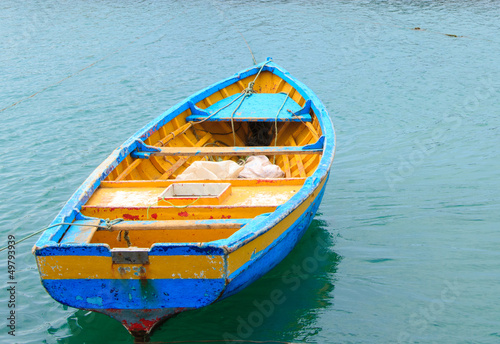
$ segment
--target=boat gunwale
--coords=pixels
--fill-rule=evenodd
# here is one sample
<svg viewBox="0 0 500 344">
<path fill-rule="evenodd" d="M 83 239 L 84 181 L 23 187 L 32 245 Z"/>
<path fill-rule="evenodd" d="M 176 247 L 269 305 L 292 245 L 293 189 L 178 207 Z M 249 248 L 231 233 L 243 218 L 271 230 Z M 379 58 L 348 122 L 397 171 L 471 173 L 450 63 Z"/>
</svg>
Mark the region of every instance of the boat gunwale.
<svg viewBox="0 0 500 344">
<path fill-rule="evenodd" d="M 196 103 L 216 92 L 247 77 L 257 74 L 259 69 L 265 64 L 262 71 L 268 71 L 283 79 L 300 93 L 303 98 L 311 100 L 311 107 L 317 117 L 325 138 L 322 155 L 314 173 L 306 179 L 300 190 L 285 203 L 281 205 L 272 213 L 265 217 L 265 225 L 261 216 L 257 216 L 248 224 L 228 238 L 206 243 L 198 247 L 217 251 L 221 249 L 225 252 L 233 251 L 259 236 L 267 232 L 288 215 L 308 198 L 328 175 L 335 155 L 336 139 L 334 128 L 325 106 L 310 88 L 295 78 L 287 71 L 269 60 L 239 72 L 230 77 L 215 83 L 199 91 L 173 106 L 140 129 L 109 155 L 87 178 L 73 194 L 52 222 L 51 226 L 62 222 L 72 222 L 80 212 L 81 208 L 89 199 L 112 170 L 137 148 L 138 141 L 144 141 L 162 126 L 189 108 L 189 102 Z M 90 250 L 93 254 L 110 248 L 107 244 L 58 244 L 64 233 L 64 224 L 44 231 L 32 250 L 37 255 L 44 255 L 41 251 L 45 248 L 80 247 Z M 169 247 L 186 246 L 186 243 L 159 243 L 152 245 L 151 250 L 156 246 Z"/>
</svg>

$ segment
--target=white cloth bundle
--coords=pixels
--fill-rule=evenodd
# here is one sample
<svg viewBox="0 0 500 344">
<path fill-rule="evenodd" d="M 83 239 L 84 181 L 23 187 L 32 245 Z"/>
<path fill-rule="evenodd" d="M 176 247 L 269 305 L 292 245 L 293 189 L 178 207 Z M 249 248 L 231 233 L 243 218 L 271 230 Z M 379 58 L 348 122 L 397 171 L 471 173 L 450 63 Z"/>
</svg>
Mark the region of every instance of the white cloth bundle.
<svg viewBox="0 0 500 344">
<path fill-rule="evenodd" d="M 191 164 L 186 170 L 176 177 L 176 179 L 183 180 L 213 180 L 237 178 L 240 173 L 245 167 L 238 165 L 236 162 L 229 160 L 219 162 L 203 161 L 196 161 Z"/>
<path fill-rule="evenodd" d="M 239 178 L 282 178 L 286 175 L 280 168 L 279 166 L 272 164 L 266 156 L 262 155 L 252 156 L 247 159 L 243 170 L 239 174 Z"/>
</svg>

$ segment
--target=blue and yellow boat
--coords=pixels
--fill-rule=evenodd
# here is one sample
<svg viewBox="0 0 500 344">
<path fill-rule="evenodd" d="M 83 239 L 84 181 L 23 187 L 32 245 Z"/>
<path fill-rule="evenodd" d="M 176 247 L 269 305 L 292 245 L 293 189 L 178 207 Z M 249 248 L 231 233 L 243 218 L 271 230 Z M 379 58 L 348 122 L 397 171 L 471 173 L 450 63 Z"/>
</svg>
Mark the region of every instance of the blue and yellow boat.
<svg viewBox="0 0 500 344">
<path fill-rule="evenodd" d="M 107 314 L 121 322 L 139 341 L 146 340 L 155 325 L 181 312 L 206 306 L 237 293 L 272 269 L 291 251 L 309 226 L 323 197 L 335 151 L 335 134 L 328 112 L 314 93 L 285 70 L 269 60 L 245 70 L 202 90 L 176 105 L 145 126 L 112 153 L 79 187 L 35 245 L 34 250 L 43 286 L 54 299 L 68 306 Z M 202 161 L 229 162 L 234 165 L 238 160 L 257 155 L 266 157 L 284 173 L 282 178 L 225 176 L 221 179 L 179 178 L 191 167 Z"/>
</svg>

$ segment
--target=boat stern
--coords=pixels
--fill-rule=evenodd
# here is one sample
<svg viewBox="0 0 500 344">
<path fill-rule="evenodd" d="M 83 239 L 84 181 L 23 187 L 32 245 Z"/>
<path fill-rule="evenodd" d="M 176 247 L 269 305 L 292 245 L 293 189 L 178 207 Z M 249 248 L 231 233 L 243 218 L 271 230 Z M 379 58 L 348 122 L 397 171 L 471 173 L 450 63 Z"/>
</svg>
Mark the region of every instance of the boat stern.
<svg viewBox="0 0 500 344">
<path fill-rule="evenodd" d="M 56 301 L 72 307 L 99 312 L 112 317 L 121 322 L 135 337 L 148 336 L 154 326 L 181 312 L 206 306 L 216 301 L 224 291 L 226 285 L 225 252 L 221 248 L 207 246 L 166 244 L 155 244 L 149 249 L 128 248 L 124 249 L 111 249 L 106 245 L 63 245 L 36 249 L 35 253 L 43 286 Z"/>
</svg>

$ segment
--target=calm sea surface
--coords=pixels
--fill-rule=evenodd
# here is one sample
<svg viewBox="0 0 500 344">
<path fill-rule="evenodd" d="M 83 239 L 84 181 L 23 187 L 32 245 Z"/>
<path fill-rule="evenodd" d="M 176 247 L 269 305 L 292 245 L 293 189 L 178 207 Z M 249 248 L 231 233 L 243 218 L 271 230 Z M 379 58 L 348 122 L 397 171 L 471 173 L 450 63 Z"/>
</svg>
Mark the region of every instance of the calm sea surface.
<svg viewBox="0 0 500 344">
<path fill-rule="evenodd" d="M 151 337 L 153 342 L 217 340 L 231 339 L 309 343 L 500 343 L 500 3 L 493 1 L 198 1 L 43 1 L 19 2 L 8 0 L 0 2 L 0 110 L 41 90 L 32 98 L 0 112 L 0 233 L 2 246 L 10 233 L 19 239 L 49 224 L 72 193 L 101 161 L 140 127 L 192 93 L 253 64 L 242 33 L 259 62 L 269 56 L 314 90 L 329 110 L 336 128 L 338 149 L 323 203 L 310 229 L 294 251 L 275 269 L 241 293 L 212 306 L 182 314 L 166 323 Z M 125 329 L 117 322 L 105 316 L 64 307 L 52 299 L 41 286 L 31 249 L 37 237 L 18 244 L 16 262 L 16 337 L 7 335 L 7 252 L 0 253 L 0 343 L 133 343 Z M 266 309 L 274 289 L 283 292 L 280 304 Z"/>
</svg>

